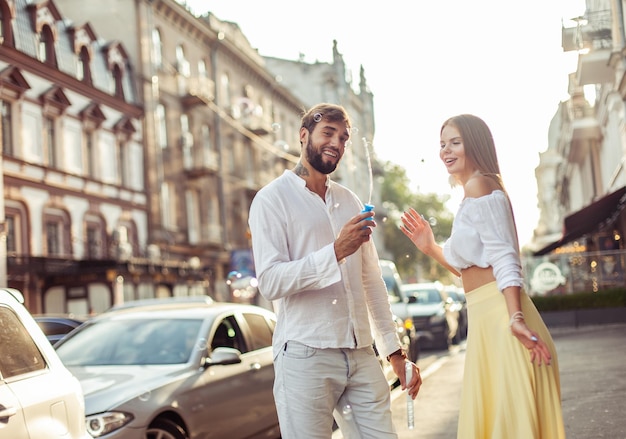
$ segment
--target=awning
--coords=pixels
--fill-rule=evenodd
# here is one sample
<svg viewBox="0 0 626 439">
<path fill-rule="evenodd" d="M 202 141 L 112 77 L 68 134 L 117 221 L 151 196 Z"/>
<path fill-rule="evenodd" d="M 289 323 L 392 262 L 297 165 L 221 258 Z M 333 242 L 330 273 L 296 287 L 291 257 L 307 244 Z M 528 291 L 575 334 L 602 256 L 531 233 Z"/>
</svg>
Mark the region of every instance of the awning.
<svg viewBox="0 0 626 439">
<path fill-rule="evenodd" d="M 598 200 L 578 211 L 566 217 L 564 221 L 563 234 L 562 238 L 535 252 L 534 256 L 541 256 L 582 236 L 599 231 L 614 223 L 626 205 L 626 187 L 622 187 L 616 191 Z"/>
</svg>

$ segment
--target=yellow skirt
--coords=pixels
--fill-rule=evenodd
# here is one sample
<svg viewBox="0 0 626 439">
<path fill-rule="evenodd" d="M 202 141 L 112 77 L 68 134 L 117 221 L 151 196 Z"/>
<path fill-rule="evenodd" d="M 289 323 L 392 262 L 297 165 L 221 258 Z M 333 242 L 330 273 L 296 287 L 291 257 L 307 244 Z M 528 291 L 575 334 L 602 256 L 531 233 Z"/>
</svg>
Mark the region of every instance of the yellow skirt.
<svg viewBox="0 0 626 439">
<path fill-rule="evenodd" d="M 551 366 L 538 366 L 530 361 L 529 351 L 510 332 L 508 313 L 503 295 L 497 288 L 494 281 L 466 294 L 469 325 L 457 439 L 560 439 L 565 438 L 561 407 L 560 380 L 556 350 L 550 334 L 535 306 L 525 292 L 521 292 L 521 304 L 527 325 L 546 342 L 552 355 Z"/>
</svg>

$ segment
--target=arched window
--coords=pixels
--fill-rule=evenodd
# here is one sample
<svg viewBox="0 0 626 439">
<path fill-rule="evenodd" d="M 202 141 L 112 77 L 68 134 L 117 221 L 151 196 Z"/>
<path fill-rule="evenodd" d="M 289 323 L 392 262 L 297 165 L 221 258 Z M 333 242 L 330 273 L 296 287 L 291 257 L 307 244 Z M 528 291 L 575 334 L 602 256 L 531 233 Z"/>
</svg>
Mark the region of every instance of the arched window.
<svg viewBox="0 0 626 439">
<path fill-rule="evenodd" d="M 107 63 L 110 74 L 111 86 L 110 90 L 113 95 L 118 98 L 125 99 L 124 92 L 124 82 L 127 71 L 127 67 L 128 57 L 126 52 L 119 42 L 114 42 L 106 48 L 107 58 Z"/>
<path fill-rule="evenodd" d="M 158 68 L 162 67 L 162 41 L 160 31 L 156 28 L 152 30 L 152 60 L 154 67 Z"/>
<path fill-rule="evenodd" d="M 114 83 L 114 88 L 115 86 L 114 92 L 115 96 L 119 98 L 124 99 L 123 80 L 123 73 L 118 63 L 113 68 L 112 75 Z"/>
<path fill-rule="evenodd" d="M 12 21 L 14 14 L 10 5 L 5 1 L 0 1 L 0 44 L 7 46 L 14 47 L 14 43 L 12 25 Z"/>
<path fill-rule="evenodd" d="M 91 73 L 90 66 L 91 62 L 89 50 L 85 45 L 80 50 L 78 55 L 77 78 L 82 81 L 88 84 L 92 83 Z"/>
<path fill-rule="evenodd" d="M 53 32 L 49 25 L 44 25 L 39 36 L 39 60 L 45 63 L 52 65 L 56 67 L 55 40 Z"/>
</svg>

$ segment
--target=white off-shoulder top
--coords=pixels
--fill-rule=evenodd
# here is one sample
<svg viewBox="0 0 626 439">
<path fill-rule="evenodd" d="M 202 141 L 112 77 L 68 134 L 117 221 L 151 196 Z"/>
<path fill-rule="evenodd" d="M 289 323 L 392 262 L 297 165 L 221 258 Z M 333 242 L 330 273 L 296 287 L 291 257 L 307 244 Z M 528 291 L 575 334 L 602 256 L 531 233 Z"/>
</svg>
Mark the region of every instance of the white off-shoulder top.
<svg viewBox="0 0 626 439">
<path fill-rule="evenodd" d="M 513 214 L 508 197 L 502 190 L 496 190 L 489 194 L 476 198 L 464 198 L 454 219 L 451 236 L 444 244 L 443 251 L 446 261 L 459 272 L 463 269 L 472 266 L 478 266 L 484 268 L 492 266 L 499 291 L 509 286 L 516 286 L 523 287 L 523 281 L 521 264 Z"/>
</svg>

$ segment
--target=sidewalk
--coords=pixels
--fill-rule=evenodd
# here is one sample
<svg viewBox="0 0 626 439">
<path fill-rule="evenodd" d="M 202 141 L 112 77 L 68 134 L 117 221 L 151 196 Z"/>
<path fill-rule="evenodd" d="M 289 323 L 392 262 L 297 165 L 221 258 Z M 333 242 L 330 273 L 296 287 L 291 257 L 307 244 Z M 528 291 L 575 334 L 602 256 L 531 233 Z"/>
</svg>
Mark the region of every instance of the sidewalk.
<svg viewBox="0 0 626 439">
<path fill-rule="evenodd" d="M 567 439 L 626 439 L 626 323 L 577 327 L 561 327 L 551 329 L 557 350 L 559 362 L 563 414 Z M 407 428 L 406 405 L 406 394 L 397 388 L 392 391 L 392 411 L 399 439 L 456 439 L 456 431 L 464 360 L 465 356 L 464 345 L 451 350 L 450 354 L 438 359 L 426 356 L 418 362 L 424 379 L 423 385 L 414 403 L 415 427 L 412 431 Z M 332 439 L 344 439 L 340 432 L 335 432 Z"/>
</svg>

